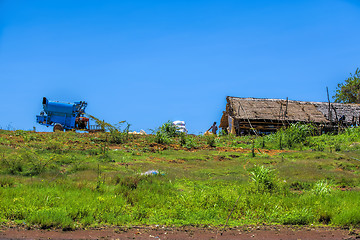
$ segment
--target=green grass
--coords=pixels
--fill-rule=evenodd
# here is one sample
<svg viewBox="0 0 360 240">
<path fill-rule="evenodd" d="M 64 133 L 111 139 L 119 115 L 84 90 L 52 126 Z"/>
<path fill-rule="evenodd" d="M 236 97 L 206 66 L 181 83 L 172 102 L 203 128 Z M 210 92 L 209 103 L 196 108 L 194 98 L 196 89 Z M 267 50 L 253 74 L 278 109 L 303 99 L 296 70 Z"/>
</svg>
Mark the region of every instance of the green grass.
<svg viewBox="0 0 360 240">
<path fill-rule="evenodd" d="M 191 136 L 165 136 L 171 141 L 158 144 L 154 136 L 128 136 L 121 132 L 121 139 L 117 143 L 105 133 L 93 134 L 81 134 L 70 132 L 41 134 L 24 131 L 0 131 L 0 221 L 4 224 L 9 222 L 44 228 L 60 228 L 69 229 L 93 226 L 158 224 L 163 225 L 223 225 L 238 196 L 239 200 L 229 221 L 230 227 L 245 224 L 281 224 L 296 225 L 323 224 L 333 226 L 360 226 L 360 182 L 359 178 L 360 134 L 358 129 L 351 129 L 339 135 L 329 135 L 315 136 L 300 134 L 301 142 L 297 136 L 299 129 L 293 129 L 289 138 L 292 143 L 282 145 L 284 151 L 272 152 L 268 150 L 279 150 L 278 139 L 279 134 L 255 138 L 251 136 L 240 137 L 230 136 L 213 137 Z M 140 174 L 151 169 L 159 170 L 161 174 L 154 176 L 145 176 Z M 255 145 L 255 156 L 251 155 L 252 141 Z"/>
<path fill-rule="evenodd" d="M 136 187 L 124 185 L 93 187 L 69 184 L 65 187 L 62 183 L 40 183 L 14 188 L 4 188 L 1 192 L 1 202 L 0 215 L 2 219 L 15 220 L 20 220 L 30 225 L 38 225 L 43 228 L 53 227 L 70 228 L 105 225 L 152 224 L 179 225 L 199 225 L 203 224 L 218 225 L 223 224 L 239 193 L 241 198 L 233 213 L 230 223 L 232 225 L 267 223 L 268 224 L 293 224 L 300 225 L 307 224 L 356 225 L 360 223 L 359 213 L 360 197 L 358 192 L 345 192 L 337 191 L 325 196 L 314 194 L 310 191 L 300 195 L 292 193 L 262 194 L 249 192 L 248 186 L 216 184 L 205 184 L 188 180 L 172 181 L 165 177 L 153 177 L 137 182 Z"/>
</svg>

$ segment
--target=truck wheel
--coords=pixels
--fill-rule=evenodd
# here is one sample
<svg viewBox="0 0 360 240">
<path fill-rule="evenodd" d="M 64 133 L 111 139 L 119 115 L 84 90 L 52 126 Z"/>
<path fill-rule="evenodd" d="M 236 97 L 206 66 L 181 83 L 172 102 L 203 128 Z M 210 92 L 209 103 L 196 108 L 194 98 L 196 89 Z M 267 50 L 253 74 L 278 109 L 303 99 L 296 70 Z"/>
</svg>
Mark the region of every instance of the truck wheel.
<svg viewBox="0 0 360 240">
<path fill-rule="evenodd" d="M 53 128 L 54 133 L 55 132 L 59 131 L 63 132 L 64 130 L 63 126 L 60 124 L 55 124 Z"/>
</svg>

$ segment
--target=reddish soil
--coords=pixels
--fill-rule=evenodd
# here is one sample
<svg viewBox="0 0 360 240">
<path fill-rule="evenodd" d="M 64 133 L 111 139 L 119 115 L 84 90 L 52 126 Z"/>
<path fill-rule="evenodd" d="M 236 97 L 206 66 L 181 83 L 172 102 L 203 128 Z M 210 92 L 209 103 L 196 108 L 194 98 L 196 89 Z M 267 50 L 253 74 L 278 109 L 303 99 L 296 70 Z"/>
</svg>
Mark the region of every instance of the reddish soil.
<svg viewBox="0 0 360 240">
<path fill-rule="evenodd" d="M 178 150 L 183 150 L 191 152 L 194 152 L 202 150 L 207 150 L 205 149 L 221 152 L 233 152 L 246 153 L 250 153 L 251 149 L 236 148 L 230 147 L 214 147 L 214 148 L 207 146 L 203 146 L 199 148 L 193 149 L 188 149 L 175 144 L 165 145 L 154 143 L 150 143 L 148 146 L 151 152 L 155 152 L 162 151 L 169 149 Z M 290 150 L 277 150 L 259 149 L 255 149 L 256 153 L 267 154 L 271 156 L 279 154 L 279 153 L 290 152 Z M 113 150 L 116 149 L 126 149 L 124 146 L 120 145 L 112 145 L 108 148 Z M 136 143 L 132 144 L 135 145 L 139 146 L 141 145 Z"/>
<path fill-rule="evenodd" d="M 267 226 L 245 226 L 228 229 L 221 235 L 222 229 L 218 230 L 213 228 L 206 228 L 186 227 L 180 228 L 156 227 L 134 227 L 130 229 L 124 228 L 106 228 L 83 230 L 68 231 L 56 230 L 41 230 L 37 229 L 31 230 L 27 230 L 19 228 L 3 228 L 0 232 L 0 239 L 160 239 L 237 239 L 296 239 L 294 240 L 303 239 L 360 239 L 360 229 L 351 230 L 330 228 L 312 227 L 305 227 Z"/>
</svg>

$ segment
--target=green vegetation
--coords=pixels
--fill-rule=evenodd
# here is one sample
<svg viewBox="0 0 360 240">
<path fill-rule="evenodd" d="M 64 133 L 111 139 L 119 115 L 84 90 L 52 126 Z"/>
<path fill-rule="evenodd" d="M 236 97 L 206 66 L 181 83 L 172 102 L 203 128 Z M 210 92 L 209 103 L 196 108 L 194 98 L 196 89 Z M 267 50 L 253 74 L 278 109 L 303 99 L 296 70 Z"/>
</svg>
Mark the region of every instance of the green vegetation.
<svg viewBox="0 0 360 240">
<path fill-rule="evenodd" d="M 162 225 L 223 225 L 230 211 L 240 196 L 229 221 L 230 226 L 261 223 L 297 225 L 320 224 L 335 226 L 360 226 L 360 159 L 360 128 L 350 128 L 338 135 L 329 134 L 317 136 L 313 126 L 296 124 L 287 129 L 271 135 L 257 137 L 251 136 L 238 137 L 230 135 L 213 136 L 195 136 L 178 133 L 171 124 L 166 123 L 151 135 L 143 136 L 129 134 L 129 126 L 109 128 L 107 132 L 86 134 L 73 132 L 41 133 L 0 130 L 0 222 L 17 224 L 32 227 L 73 229 L 93 226 L 157 224 Z M 150 170 L 157 170 L 157 174 L 141 174 Z"/>
<path fill-rule="evenodd" d="M 250 178 L 252 181 L 254 185 L 253 190 L 258 193 L 275 192 L 277 189 L 277 181 L 276 177 L 271 169 L 264 166 L 256 166 L 256 164 L 251 172 L 250 170 Z"/>
<path fill-rule="evenodd" d="M 335 96 L 332 97 L 335 99 L 335 102 L 344 103 L 360 103 L 360 68 L 356 68 L 354 75 L 350 73 L 350 77 L 346 79 L 344 83 L 342 83 L 338 84 Z"/>
</svg>

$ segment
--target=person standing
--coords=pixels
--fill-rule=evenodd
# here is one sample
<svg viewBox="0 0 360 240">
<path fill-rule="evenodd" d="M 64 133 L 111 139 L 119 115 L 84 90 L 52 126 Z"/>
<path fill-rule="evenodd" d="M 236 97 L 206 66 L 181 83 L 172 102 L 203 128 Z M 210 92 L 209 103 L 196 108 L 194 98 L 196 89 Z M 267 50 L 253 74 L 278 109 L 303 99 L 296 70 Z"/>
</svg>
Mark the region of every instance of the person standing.
<svg viewBox="0 0 360 240">
<path fill-rule="evenodd" d="M 213 124 L 207 131 L 208 131 L 212 130 L 211 131 L 215 136 L 217 133 L 218 128 L 215 121 Z"/>
</svg>

